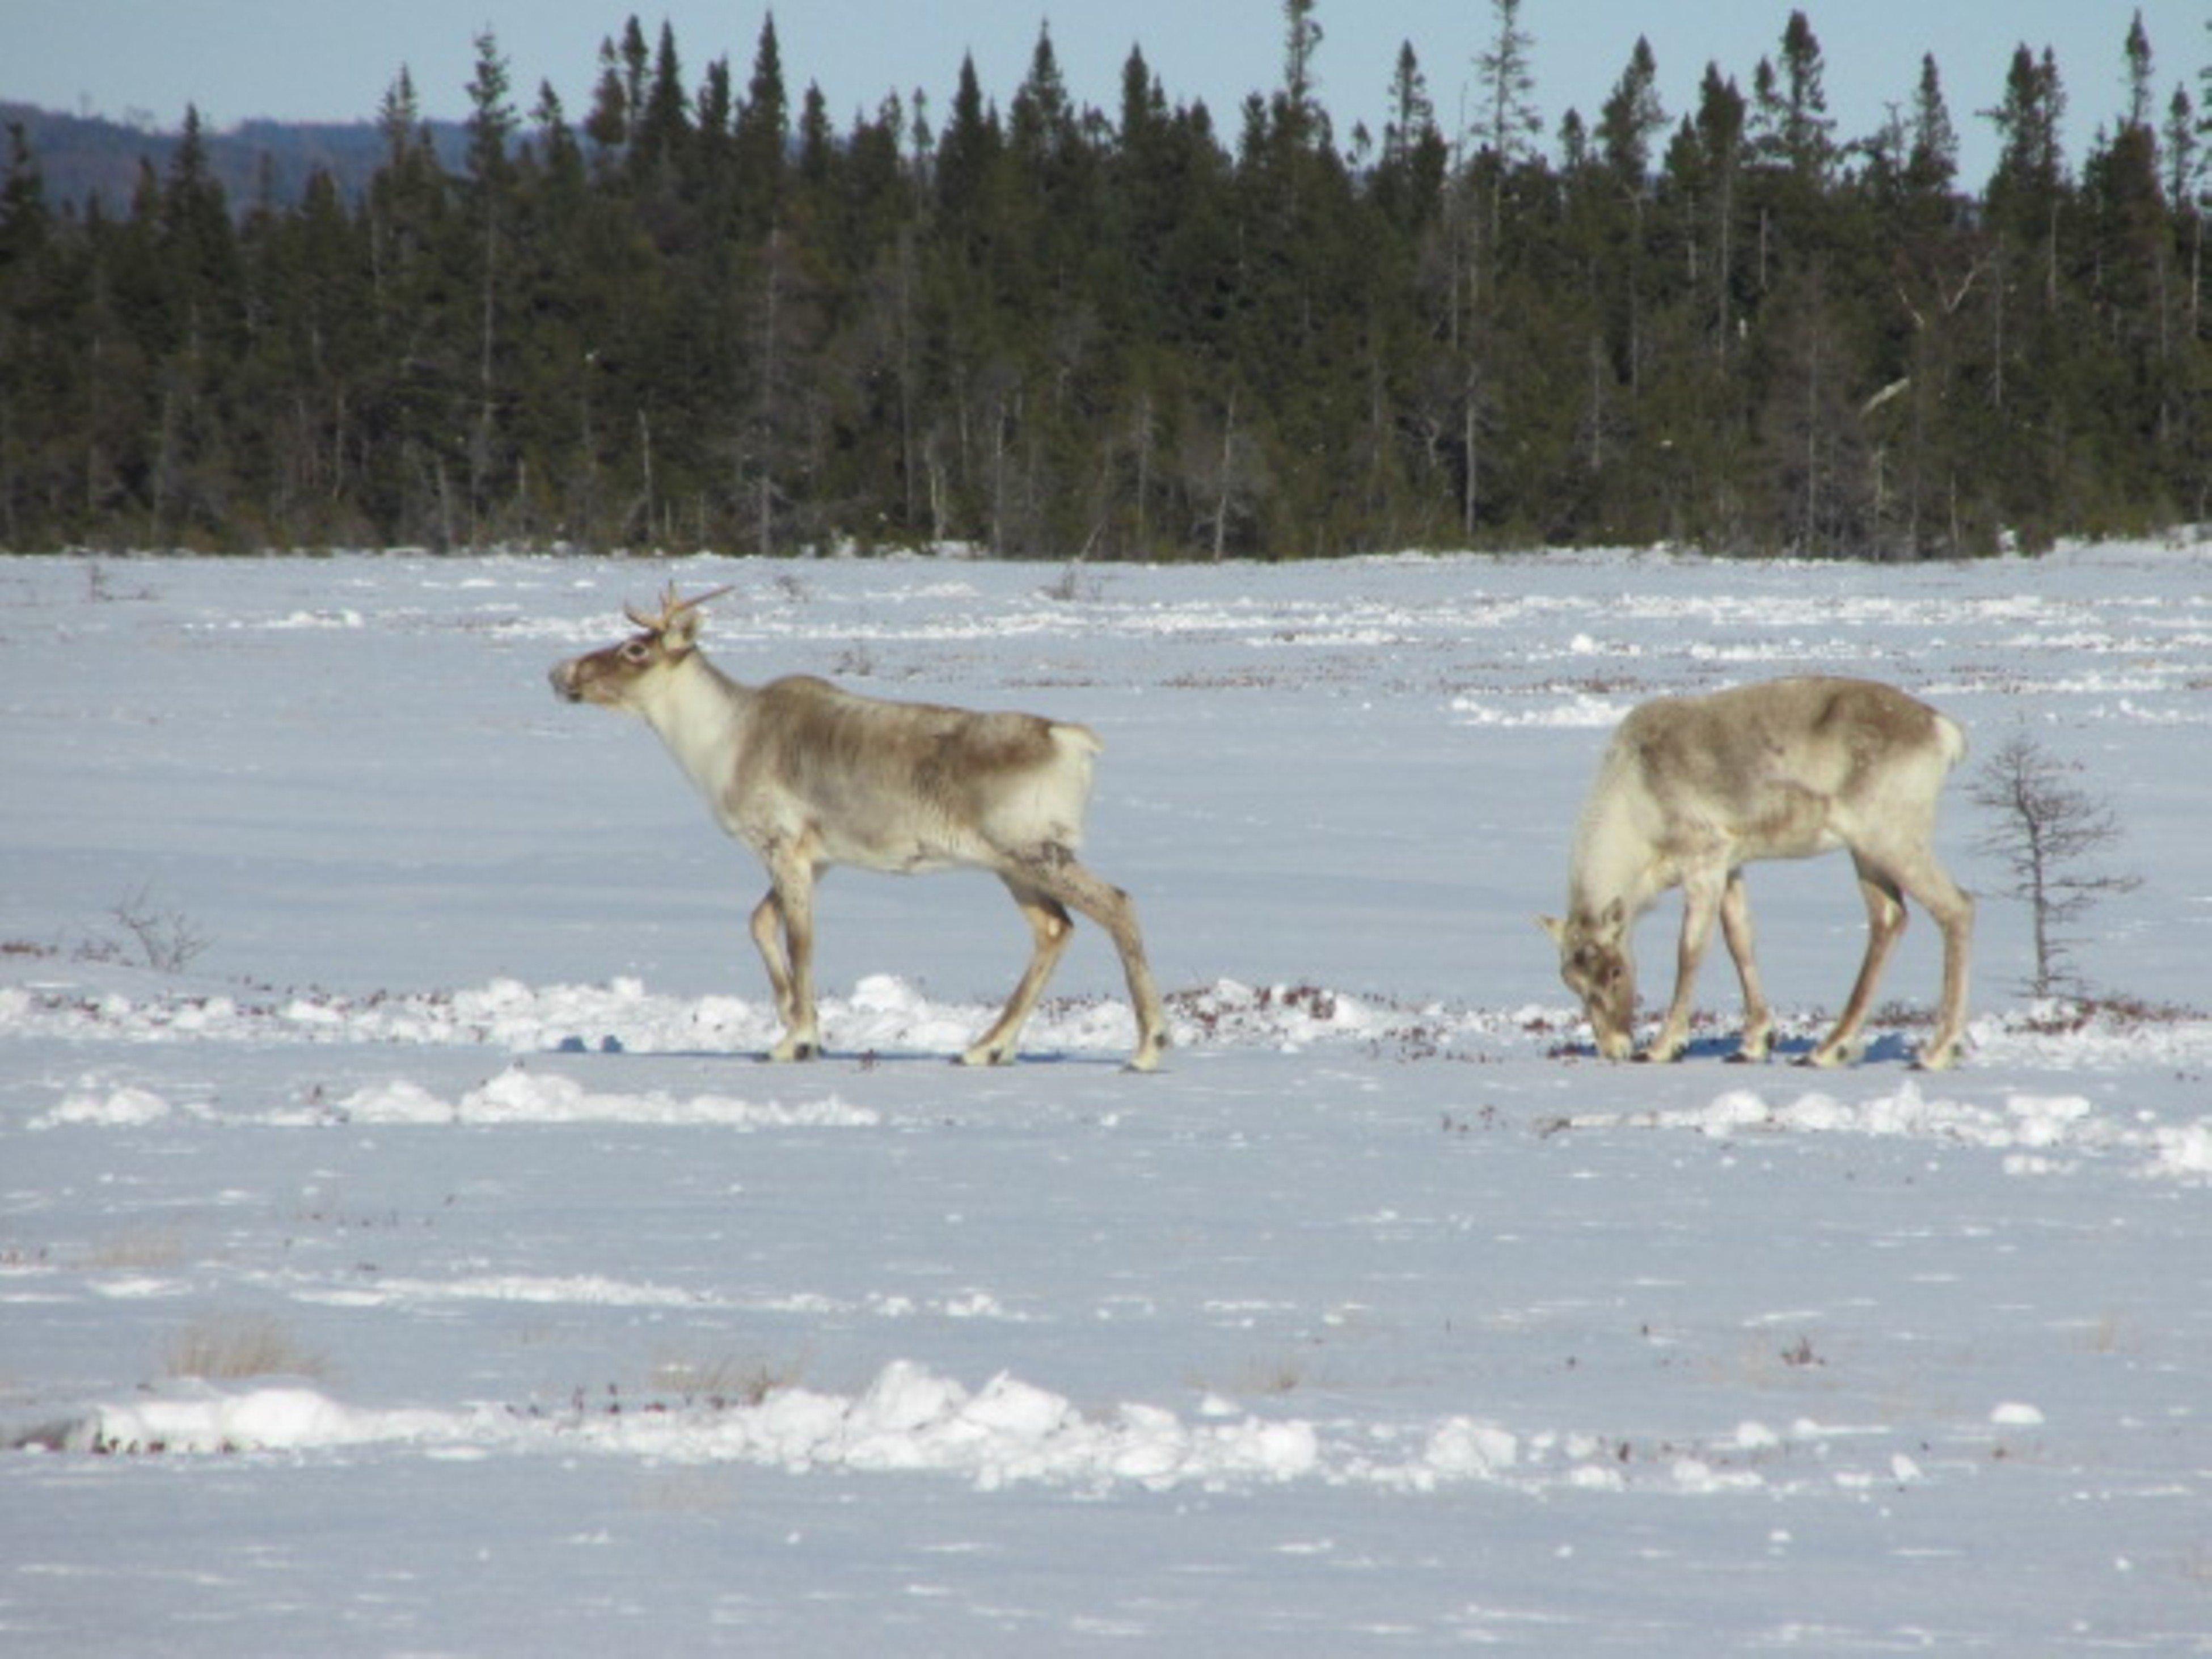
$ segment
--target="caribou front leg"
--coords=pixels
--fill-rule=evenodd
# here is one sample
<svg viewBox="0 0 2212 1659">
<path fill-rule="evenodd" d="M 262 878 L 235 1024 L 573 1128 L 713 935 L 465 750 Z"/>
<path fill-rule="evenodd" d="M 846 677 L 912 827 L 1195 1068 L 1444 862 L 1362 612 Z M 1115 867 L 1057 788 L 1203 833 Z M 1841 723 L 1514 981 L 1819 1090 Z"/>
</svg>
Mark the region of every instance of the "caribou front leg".
<svg viewBox="0 0 2212 1659">
<path fill-rule="evenodd" d="M 803 856 L 783 854 L 771 862 L 772 900 L 775 914 L 781 919 L 788 977 L 787 985 L 777 988 L 787 1029 L 768 1054 L 770 1060 L 778 1062 L 816 1059 L 822 1053 L 813 980 L 813 920 L 812 893 L 817 871 Z M 776 963 L 769 958 L 771 983 L 775 983 Z"/>
<path fill-rule="evenodd" d="M 1747 1062 L 1766 1060 L 1771 1048 L 1772 1015 L 1755 962 L 1755 939 L 1746 887 L 1740 871 L 1731 872 L 1721 899 L 1720 917 L 1724 939 L 1736 966 L 1744 1004 L 1744 1023 L 1735 1060 Z"/>
<path fill-rule="evenodd" d="M 772 886 L 751 913 L 748 927 L 769 976 L 779 1018 L 787 1030 L 796 1022 L 796 1011 L 789 960 L 784 945 L 785 921 L 775 890 Z"/>
<path fill-rule="evenodd" d="M 1683 884 L 1684 909 L 1674 993 L 1659 1031 L 1638 1059 L 1653 1061 L 1671 1061 L 1679 1058 L 1687 1045 L 1689 1023 L 1696 977 L 1709 945 L 1713 924 L 1722 907 L 1720 886 L 1709 876 L 1699 874 L 1688 877 Z"/>
</svg>

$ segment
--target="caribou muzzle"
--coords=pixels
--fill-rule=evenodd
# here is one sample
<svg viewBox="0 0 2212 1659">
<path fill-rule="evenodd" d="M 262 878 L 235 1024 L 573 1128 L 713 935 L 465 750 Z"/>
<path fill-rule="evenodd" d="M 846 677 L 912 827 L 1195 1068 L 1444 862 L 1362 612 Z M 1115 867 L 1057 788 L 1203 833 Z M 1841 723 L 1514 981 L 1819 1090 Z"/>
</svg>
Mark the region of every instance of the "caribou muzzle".
<svg viewBox="0 0 2212 1659">
<path fill-rule="evenodd" d="M 572 659 L 558 663 L 549 672 L 549 680 L 556 696 L 564 702 L 575 703 L 582 701 L 582 695 L 578 681 L 576 660 Z"/>
</svg>

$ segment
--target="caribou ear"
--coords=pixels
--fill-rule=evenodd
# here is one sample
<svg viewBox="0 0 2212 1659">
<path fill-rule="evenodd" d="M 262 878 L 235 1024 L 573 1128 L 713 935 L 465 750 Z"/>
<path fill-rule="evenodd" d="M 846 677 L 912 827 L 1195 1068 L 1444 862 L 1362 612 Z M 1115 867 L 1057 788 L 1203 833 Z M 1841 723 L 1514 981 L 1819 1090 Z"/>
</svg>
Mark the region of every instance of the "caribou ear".
<svg viewBox="0 0 2212 1659">
<path fill-rule="evenodd" d="M 700 594 L 688 600 L 678 599 L 676 586 L 672 582 L 664 599 L 662 634 L 665 645 L 678 655 L 689 651 L 696 643 L 702 624 L 702 608 L 708 602 L 733 590 L 726 585 Z"/>
<path fill-rule="evenodd" d="M 701 613 L 695 606 L 686 605 L 676 611 L 660 631 L 664 647 L 672 653 L 678 654 L 690 651 L 696 644 L 701 628 Z"/>
<path fill-rule="evenodd" d="M 1539 915 L 1534 919 L 1537 926 L 1557 945 L 1564 943 L 1565 924 L 1560 919 L 1547 915 Z"/>
</svg>

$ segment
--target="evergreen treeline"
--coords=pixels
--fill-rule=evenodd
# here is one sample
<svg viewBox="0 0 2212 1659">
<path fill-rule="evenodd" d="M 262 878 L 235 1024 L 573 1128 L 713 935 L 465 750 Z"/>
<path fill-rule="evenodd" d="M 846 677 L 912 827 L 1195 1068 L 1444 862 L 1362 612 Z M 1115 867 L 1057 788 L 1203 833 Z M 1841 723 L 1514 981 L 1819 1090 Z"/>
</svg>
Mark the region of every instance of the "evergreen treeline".
<svg viewBox="0 0 2212 1659">
<path fill-rule="evenodd" d="M 1400 53 L 1385 131 L 1340 146 L 1314 93 L 1315 0 L 1286 0 L 1284 75 L 1223 134 L 1203 106 L 1176 106 L 1133 51 L 1113 116 L 1070 102 L 1047 33 L 1003 114 L 966 64 L 940 119 L 921 93 L 836 131 L 816 90 L 790 106 L 771 19 L 743 85 L 720 59 L 690 82 L 667 28 L 651 46 L 635 20 L 604 47 L 593 106 L 573 124 L 549 86 L 519 115 L 495 40 L 478 39 L 465 160 L 440 162 L 403 71 L 380 109 L 381 166 L 357 200 L 319 173 L 296 202 L 235 207 L 210 175 L 195 115 L 164 169 L 144 166 L 127 205 L 54 208 L 19 131 L 0 187 L 0 542 L 10 547 L 558 544 L 759 550 L 963 541 L 1010 557 L 1291 556 L 1413 547 L 1670 541 L 1728 551 L 1923 557 L 2205 520 L 2212 473 L 2212 352 L 2203 303 L 2204 123 L 2183 89 L 2158 109 L 2140 19 L 2125 40 L 2130 114 L 2070 174 L 2058 140 L 2064 97 L 2051 57 L 2017 52 L 1995 122 L 2002 156 L 1979 197 L 1960 187 L 1954 129 L 1932 59 L 1883 131 L 1845 143 L 1826 112 L 1820 47 L 1801 12 L 1746 92 L 1709 67 L 1694 111 L 1669 118 L 1640 40 L 1594 124 L 1569 115 L 1549 155 L 1538 149 L 1519 0 L 1494 0 L 1474 130 L 1455 142 L 1440 130 L 1411 47 Z"/>
</svg>

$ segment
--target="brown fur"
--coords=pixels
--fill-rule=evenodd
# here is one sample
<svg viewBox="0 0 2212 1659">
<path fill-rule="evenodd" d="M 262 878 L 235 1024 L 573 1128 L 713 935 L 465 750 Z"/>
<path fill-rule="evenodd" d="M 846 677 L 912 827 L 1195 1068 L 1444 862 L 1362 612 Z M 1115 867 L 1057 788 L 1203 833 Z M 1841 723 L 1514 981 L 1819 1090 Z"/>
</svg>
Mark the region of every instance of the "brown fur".
<svg viewBox="0 0 2212 1659">
<path fill-rule="evenodd" d="M 1053 766 L 1059 756 L 1053 722 L 1026 714 L 968 711 L 925 703 L 895 703 L 860 696 L 811 676 L 778 678 L 760 689 L 755 708 L 763 740 L 748 750 L 734 785 L 740 793 L 762 777 L 781 777 L 827 812 L 871 799 L 887 773 L 897 779 L 901 793 L 949 824 L 980 824 L 989 817 L 994 799 L 1009 781 Z M 1080 837 L 1079 821 L 1067 823 L 1059 838 Z"/>
</svg>

